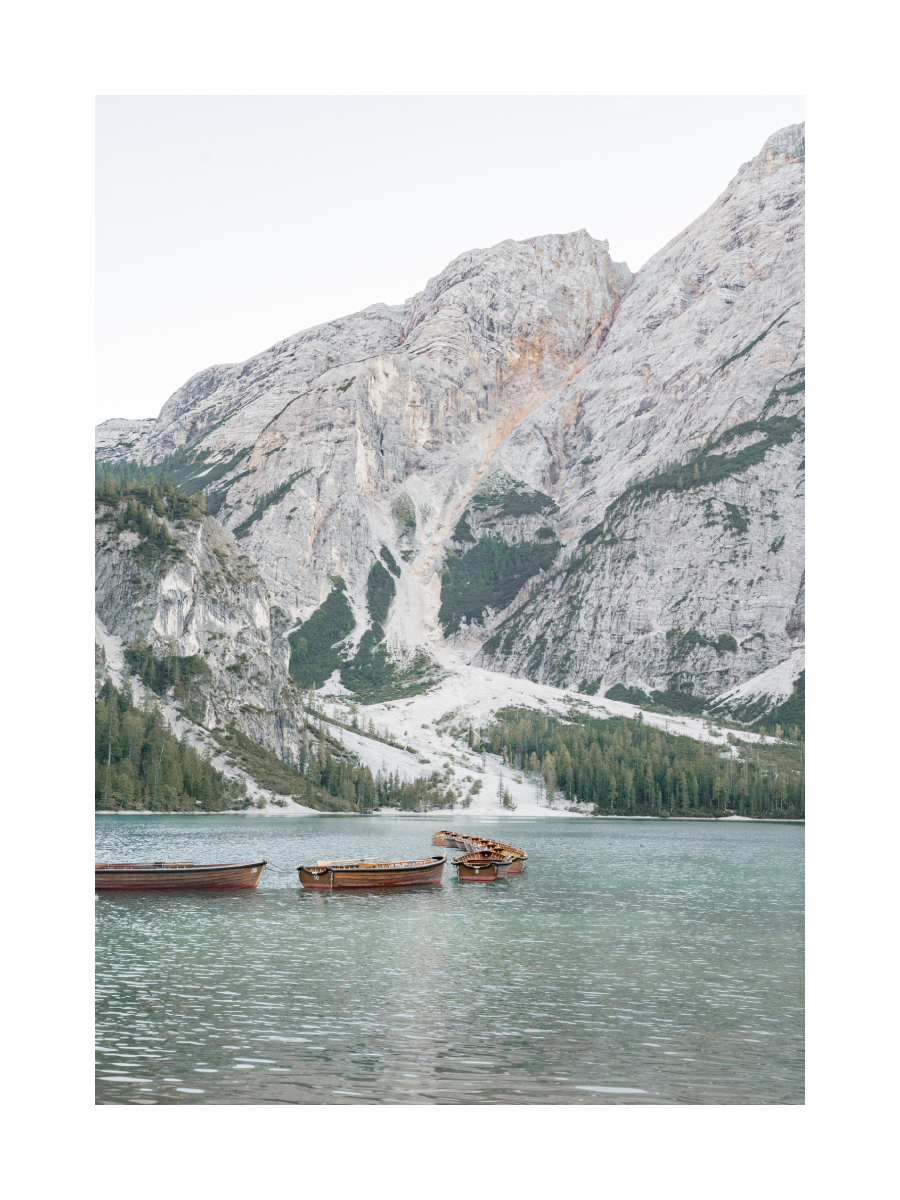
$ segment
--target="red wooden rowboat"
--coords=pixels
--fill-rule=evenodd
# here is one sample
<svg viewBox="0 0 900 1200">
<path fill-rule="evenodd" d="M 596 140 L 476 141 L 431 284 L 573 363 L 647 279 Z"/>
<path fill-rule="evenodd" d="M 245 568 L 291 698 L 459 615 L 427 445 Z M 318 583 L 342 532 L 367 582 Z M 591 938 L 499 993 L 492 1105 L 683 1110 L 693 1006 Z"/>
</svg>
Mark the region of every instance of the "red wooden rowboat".
<svg viewBox="0 0 900 1200">
<path fill-rule="evenodd" d="M 268 858 L 251 862 L 216 864 L 196 864 L 192 862 L 114 863 L 95 863 L 95 890 L 144 890 L 203 889 L 219 890 L 257 887 Z"/>
<path fill-rule="evenodd" d="M 492 850 L 483 850 L 467 854 L 453 860 L 460 882 L 490 882 L 506 876 L 510 872 L 513 860 L 508 856 Z"/>
<path fill-rule="evenodd" d="M 389 862 L 376 860 L 319 861 L 315 866 L 297 868 L 301 884 L 306 888 L 325 890 L 352 888 L 391 887 L 427 884 L 440 884 L 447 855 L 440 855 L 422 859 Z"/>
</svg>

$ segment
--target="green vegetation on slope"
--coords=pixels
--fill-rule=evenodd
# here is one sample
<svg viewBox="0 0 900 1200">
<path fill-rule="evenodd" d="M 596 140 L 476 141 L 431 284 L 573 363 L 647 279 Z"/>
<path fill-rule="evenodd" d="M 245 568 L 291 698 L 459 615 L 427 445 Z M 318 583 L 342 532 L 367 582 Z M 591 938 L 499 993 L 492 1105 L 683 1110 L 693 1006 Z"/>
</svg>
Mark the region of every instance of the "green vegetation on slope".
<svg viewBox="0 0 900 1200">
<path fill-rule="evenodd" d="M 396 664 L 389 656 L 381 626 L 375 626 L 363 635 L 355 658 L 341 669 L 341 683 L 364 703 L 379 703 L 407 698 L 424 692 L 441 678 L 442 674 L 434 661 L 421 651 L 417 652 L 412 661 L 405 665 Z"/>
<path fill-rule="evenodd" d="M 413 662 L 400 666 L 391 659 L 386 645 L 383 624 L 387 619 L 391 603 L 396 593 L 394 579 L 377 560 L 370 569 L 367 585 L 367 606 L 372 623 L 371 628 L 363 634 L 354 659 L 341 668 L 341 680 L 343 685 L 366 703 L 377 703 L 409 697 L 423 692 L 436 681 L 435 664 L 422 652 L 417 653 Z M 396 564 L 389 552 L 383 549 L 382 554 L 389 566 Z"/>
<path fill-rule="evenodd" d="M 462 553 L 448 550 L 442 576 L 441 607 L 438 616 L 446 634 L 457 633 L 463 620 L 481 624 L 488 607 L 496 612 L 508 607 L 527 580 L 551 566 L 560 549 L 559 541 L 541 543 L 525 541 L 510 544 L 501 538 L 484 536 L 470 549 Z"/>
<path fill-rule="evenodd" d="M 133 501 L 144 509 L 148 515 L 167 518 L 174 522 L 185 518 L 197 520 L 206 515 L 205 496 L 188 496 L 171 483 L 160 483 L 152 478 L 142 481 L 133 481 L 122 483 L 110 475 L 103 475 L 96 484 L 95 497 L 98 503 L 116 509 L 124 502 Z"/>
<path fill-rule="evenodd" d="M 396 592 L 396 586 L 391 574 L 377 560 L 370 569 L 367 584 L 367 604 L 371 620 L 379 625 L 386 623 L 390 606 Z"/>
<path fill-rule="evenodd" d="M 213 451 L 180 448 L 156 464 L 148 464 L 127 460 L 110 463 L 106 462 L 96 462 L 95 469 L 97 480 L 104 476 L 113 477 L 122 485 L 132 482 L 145 482 L 150 480 L 177 488 L 186 495 L 192 495 L 207 488 L 233 470 L 250 452 L 253 447 L 246 447 L 211 468 L 206 463 Z"/>
<path fill-rule="evenodd" d="M 642 689 L 634 687 L 626 687 L 621 684 L 616 684 L 605 693 L 605 698 L 630 703 L 651 711 L 658 711 L 672 713 L 701 714 L 709 705 L 709 698 L 686 689 L 680 689 L 671 686 L 664 691 L 656 690 L 652 691 L 649 696 Z"/>
<path fill-rule="evenodd" d="M 346 584 L 340 576 L 331 576 L 332 589 L 325 601 L 298 629 L 289 635 L 288 640 L 291 650 L 289 665 L 289 673 L 301 687 L 321 687 L 334 671 L 344 665 L 345 657 L 336 647 L 356 627 L 353 614 L 345 595 Z"/>
<path fill-rule="evenodd" d="M 472 498 L 471 507 L 476 510 L 485 510 L 489 508 L 496 508 L 495 519 L 533 515 L 547 511 L 556 511 L 558 506 L 549 496 L 537 491 L 526 491 L 520 492 L 514 489 L 497 494 L 485 490 Z"/>
<path fill-rule="evenodd" d="M 600 539 L 607 543 L 614 536 L 609 529 L 611 524 L 633 500 L 644 499 L 670 491 L 683 491 L 709 486 L 761 463 L 772 448 L 789 443 L 805 426 L 800 416 L 766 415 L 782 398 L 793 395 L 804 388 L 802 369 L 789 373 L 781 382 L 796 380 L 785 388 L 773 387 L 759 420 L 744 422 L 729 429 L 697 451 L 684 462 L 674 462 L 660 469 L 646 479 L 631 484 L 607 508 L 603 520 L 581 536 L 581 544 L 589 545 Z M 729 511 L 729 523 L 733 532 L 742 533 L 747 529 L 746 518 L 734 507 L 735 512 Z M 760 433 L 760 438 L 734 453 L 726 452 L 727 444 Z"/>
<path fill-rule="evenodd" d="M 394 558 L 390 551 L 387 547 L 381 546 L 380 556 L 387 565 L 388 568 L 395 577 L 399 578 L 401 573 L 401 569 Z"/>
<path fill-rule="evenodd" d="M 457 522 L 451 539 L 461 544 L 468 543 L 476 543 L 477 541 L 465 515 Z"/>
<path fill-rule="evenodd" d="M 313 472 L 311 467 L 292 475 L 274 489 L 260 496 L 256 501 L 250 515 L 233 530 L 234 536 L 239 539 L 246 537 L 252 525 L 260 519 L 267 509 L 278 503 L 291 489 L 297 480 L 306 476 Z"/>
<path fill-rule="evenodd" d="M 202 655 L 157 657 L 145 642 L 141 641 L 125 646 L 124 657 L 129 668 L 141 678 L 142 682 L 158 695 L 165 696 L 172 687 L 175 699 L 188 719 L 196 723 L 202 723 L 205 712 L 205 702 L 202 692 L 202 685 L 211 679 L 211 672 Z"/>
<path fill-rule="evenodd" d="M 386 645 L 383 624 L 387 619 L 391 603 L 396 593 L 394 579 L 377 560 L 370 569 L 367 584 L 367 606 L 373 625 L 363 634 L 354 659 L 341 667 L 341 683 L 365 703 L 377 703 L 404 698 L 422 693 L 436 681 L 435 664 L 422 652 L 417 653 L 413 662 L 400 666 L 391 659 Z M 382 556 L 399 575 L 399 569 L 389 552 L 382 548 Z"/>
<path fill-rule="evenodd" d="M 725 370 L 727 366 L 745 356 L 771 332 L 787 313 L 787 312 L 801 302 L 797 301 L 790 305 L 759 335 L 738 352 L 726 359 L 720 366 L 713 371 L 713 375 Z"/>
<path fill-rule="evenodd" d="M 357 810 L 355 785 L 358 773 L 341 753 L 337 743 L 320 732 L 318 751 L 307 757 L 301 753 L 300 769 L 285 762 L 272 751 L 258 744 L 231 726 L 227 732 L 213 731 L 213 735 L 222 751 L 252 777 L 260 786 L 281 796 L 294 798 L 302 805 L 323 811 L 353 811 Z"/>
<path fill-rule="evenodd" d="M 384 629 L 377 619 L 363 635 L 355 656 L 351 661 L 338 645 L 353 631 L 355 624 L 352 611 L 345 595 L 345 582 L 338 577 L 332 577 L 333 588 L 326 600 L 302 626 L 287 637 L 291 650 L 289 669 L 291 675 L 302 688 L 321 687 L 336 669 L 340 670 L 342 684 L 366 703 L 374 703 L 404 698 L 419 694 L 435 683 L 440 676 L 433 661 L 420 652 L 409 665 L 399 666 L 390 659 L 384 639 Z M 393 578 L 377 562 L 370 573 L 367 595 L 370 613 L 386 616 L 394 590 Z"/>
<path fill-rule="evenodd" d="M 777 705 L 756 722 L 754 727 L 759 728 L 763 727 L 771 733 L 778 727 L 788 730 L 798 729 L 801 734 L 805 736 L 805 670 L 800 673 L 794 684 L 791 695 L 781 703 Z"/>
<path fill-rule="evenodd" d="M 713 714 L 723 711 L 734 721 L 749 725 L 755 730 L 774 732 L 776 736 L 781 736 L 781 731 L 787 731 L 792 738 L 805 735 L 805 671 L 800 673 L 793 686 L 791 695 L 779 704 L 773 705 L 772 697 L 765 694 L 754 696 L 735 707 L 728 706 L 723 709 L 712 708 Z"/>
<path fill-rule="evenodd" d="M 187 496 L 172 484 L 160 484 L 153 477 L 142 482 L 134 481 L 122 483 L 109 474 L 101 476 L 97 483 L 95 495 L 99 514 L 96 521 L 111 526 L 111 535 L 115 537 L 125 530 L 135 533 L 141 540 L 131 553 L 150 561 L 183 557 L 183 552 L 161 518 L 165 518 L 176 525 L 185 519 L 199 520 L 206 514 L 205 495 Z"/>
<path fill-rule="evenodd" d="M 393 674 L 393 665 L 389 660 L 382 627 L 377 623 L 363 634 L 354 659 L 341 668 L 341 683 L 349 690 L 366 699 L 377 694 L 380 698 L 381 689 L 391 682 Z"/>
<path fill-rule="evenodd" d="M 690 682 L 678 685 L 678 676 L 671 677 L 667 690 L 654 690 L 649 695 L 640 688 L 617 684 L 605 692 L 605 698 L 635 705 L 647 710 L 668 713 L 700 714 L 708 710 L 712 716 L 725 714 L 734 721 L 761 732 L 770 732 L 781 738 L 783 731 L 793 739 L 805 736 L 805 672 L 802 672 L 795 683 L 791 695 L 780 704 L 773 706 L 772 698 L 764 694 L 753 697 L 737 707 L 722 708 L 714 704 L 712 698 L 692 692 Z M 580 691 L 593 693 L 583 686 Z"/>
<path fill-rule="evenodd" d="M 239 481 L 249 476 L 251 472 L 247 470 L 237 474 L 230 479 L 219 489 L 210 490 L 207 494 L 207 503 L 209 514 L 216 517 L 224 505 L 230 488 Z"/>
<path fill-rule="evenodd" d="M 368 767 L 355 765 L 336 740 L 321 727 L 317 730 L 307 725 L 319 738 L 300 753 L 300 763 L 293 767 L 234 729 L 213 733 L 222 750 L 245 770 L 260 786 L 302 805 L 323 811 L 361 813 L 384 807 L 421 811 L 437 807 L 455 807 L 456 803 L 468 804 L 458 789 L 453 787 L 448 773 L 420 777 L 410 781 L 402 779 L 399 774 L 372 773 Z"/>
<path fill-rule="evenodd" d="M 249 807 L 244 781 L 230 780 L 184 738 L 180 740 L 170 730 L 155 701 L 149 697 L 139 709 L 134 703 L 128 685 L 120 692 L 108 681 L 97 699 L 95 717 L 95 801 L 97 809 L 111 811 L 212 812 Z M 449 770 L 410 780 L 355 765 L 333 736 L 307 725 L 316 737 L 301 750 L 298 766 L 290 765 L 234 728 L 212 732 L 221 752 L 264 788 L 281 797 L 321 811 L 359 813 L 383 806 L 418 811 L 470 802 L 452 782 Z"/>
<path fill-rule="evenodd" d="M 728 653 L 737 653 L 738 645 L 735 638 L 729 634 L 720 634 L 718 638 L 714 640 L 705 636 L 697 630 L 692 628 L 685 633 L 679 628 L 667 630 L 668 654 L 670 659 L 676 662 L 680 662 L 687 658 L 696 648 L 709 648 L 714 650 L 718 656 Z"/>
<path fill-rule="evenodd" d="M 392 512 L 396 522 L 398 531 L 398 536 L 402 538 L 414 535 L 416 528 L 416 514 L 411 500 L 405 493 L 401 493 L 395 500 L 392 506 Z"/>
<path fill-rule="evenodd" d="M 512 765 L 543 779 L 549 795 L 561 790 L 567 799 L 592 804 L 595 812 L 634 815 L 691 816 L 739 815 L 796 818 L 804 816 L 804 759 L 802 746 L 746 744 L 731 737 L 726 747 L 671 734 L 644 724 L 641 718 L 598 719 L 572 712 L 567 723 L 529 709 L 508 708 L 497 713 L 498 721 L 486 729 L 483 738 Z"/>
<path fill-rule="evenodd" d="M 170 731 L 155 702 L 150 701 L 136 708 L 127 684 L 121 693 L 107 681 L 95 705 L 95 786 L 96 808 L 105 810 L 214 811 L 247 806 L 244 786 L 229 780 L 185 740 L 180 740 Z"/>
</svg>

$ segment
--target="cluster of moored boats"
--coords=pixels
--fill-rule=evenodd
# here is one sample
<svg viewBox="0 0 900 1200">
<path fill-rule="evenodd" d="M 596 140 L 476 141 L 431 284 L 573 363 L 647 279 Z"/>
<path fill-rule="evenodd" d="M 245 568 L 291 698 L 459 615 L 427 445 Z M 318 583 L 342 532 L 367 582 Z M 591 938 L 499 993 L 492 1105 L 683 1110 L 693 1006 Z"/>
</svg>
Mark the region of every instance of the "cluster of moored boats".
<svg viewBox="0 0 900 1200">
<path fill-rule="evenodd" d="M 95 863 L 95 889 L 107 890 L 236 889 L 257 887 L 268 860 L 264 858 L 253 862 L 214 864 L 157 861 L 141 863 L 111 862 Z M 300 882 L 304 888 L 325 890 L 441 884 L 447 854 L 409 860 L 387 861 L 376 858 L 360 858 L 348 860 L 319 860 L 314 865 L 297 867 Z M 432 836 L 434 846 L 460 849 L 466 852 L 452 861 L 460 882 L 487 882 L 522 872 L 528 857 L 527 852 L 502 842 L 443 830 Z"/>
<path fill-rule="evenodd" d="M 472 835 L 465 835 L 442 829 L 432 837 L 433 845 L 459 849 L 467 852 L 452 861 L 457 870 L 457 877 L 462 881 L 475 881 L 488 882 L 498 878 L 521 873 L 528 858 L 527 852 L 505 843 Z"/>
</svg>

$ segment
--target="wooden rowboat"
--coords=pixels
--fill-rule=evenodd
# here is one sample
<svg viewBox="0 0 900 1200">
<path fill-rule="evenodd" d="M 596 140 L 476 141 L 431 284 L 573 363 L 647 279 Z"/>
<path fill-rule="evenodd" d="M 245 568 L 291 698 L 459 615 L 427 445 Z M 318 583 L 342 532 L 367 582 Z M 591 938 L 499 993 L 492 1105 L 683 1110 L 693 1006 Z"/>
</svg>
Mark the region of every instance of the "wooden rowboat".
<svg viewBox="0 0 900 1200">
<path fill-rule="evenodd" d="M 464 836 L 447 830 L 442 830 L 432 836 L 432 843 L 436 846 L 455 848 L 466 850 L 466 846 Z"/>
<path fill-rule="evenodd" d="M 460 882 L 490 882 L 506 876 L 510 871 L 513 859 L 495 851 L 483 850 L 470 853 L 453 860 Z"/>
<path fill-rule="evenodd" d="M 491 839 L 486 839 L 473 835 L 447 834 L 447 845 L 456 845 L 467 853 L 476 853 L 480 851 L 495 851 L 503 855 L 511 857 L 513 861 L 509 869 L 509 874 L 520 874 L 528 858 L 527 852 L 507 844 Z M 450 841 L 451 835 L 456 841 Z"/>
<path fill-rule="evenodd" d="M 493 850 L 511 857 L 513 861 L 509 871 L 510 874 L 517 874 L 521 872 L 528 858 L 527 852 L 505 843 L 500 842 L 489 839 L 483 839 L 481 848 Z"/>
<path fill-rule="evenodd" d="M 353 888 L 392 887 L 431 884 L 440 884 L 447 855 L 439 855 L 421 859 L 398 861 L 361 860 L 319 861 L 313 866 L 297 868 L 300 881 L 304 888 L 326 890 Z"/>
<path fill-rule="evenodd" d="M 111 862 L 95 863 L 95 890 L 144 890 L 203 889 L 219 890 L 257 887 L 267 863 L 267 857 L 253 862 L 215 864 L 197 864 L 189 862 L 115 863 Z"/>
</svg>

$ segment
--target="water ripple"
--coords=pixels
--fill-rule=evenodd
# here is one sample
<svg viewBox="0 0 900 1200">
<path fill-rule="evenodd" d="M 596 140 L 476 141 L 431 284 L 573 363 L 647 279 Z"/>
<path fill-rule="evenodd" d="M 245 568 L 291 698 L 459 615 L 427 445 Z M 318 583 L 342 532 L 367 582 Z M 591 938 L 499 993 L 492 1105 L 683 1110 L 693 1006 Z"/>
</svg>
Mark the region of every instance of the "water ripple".
<svg viewBox="0 0 900 1200">
<path fill-rule="evenodd" d="M 270 866 L 256 891 L 218 894 L 99 894 L 97 908 L 98 1103 L 737 1104 L 802 1103 L 803 1093 L 802 904 L 803 829 L 795 826 L 514 819 L 504 823 L 468 818 L 474 830 L 529 846 L 527 872 L 478 890 L 459 885 L 448 871 L 442 887 L 352 894 L 304 892 L 297 885 L 297 862 L 372 853 L 398 859 L 424 853 L 439 822 L 430 818 L 99 817 L 98 858 L 227 861 L 269 854 Z M 187 1086 L 198 1073 L 203 1087 Z"/>
</svg>

